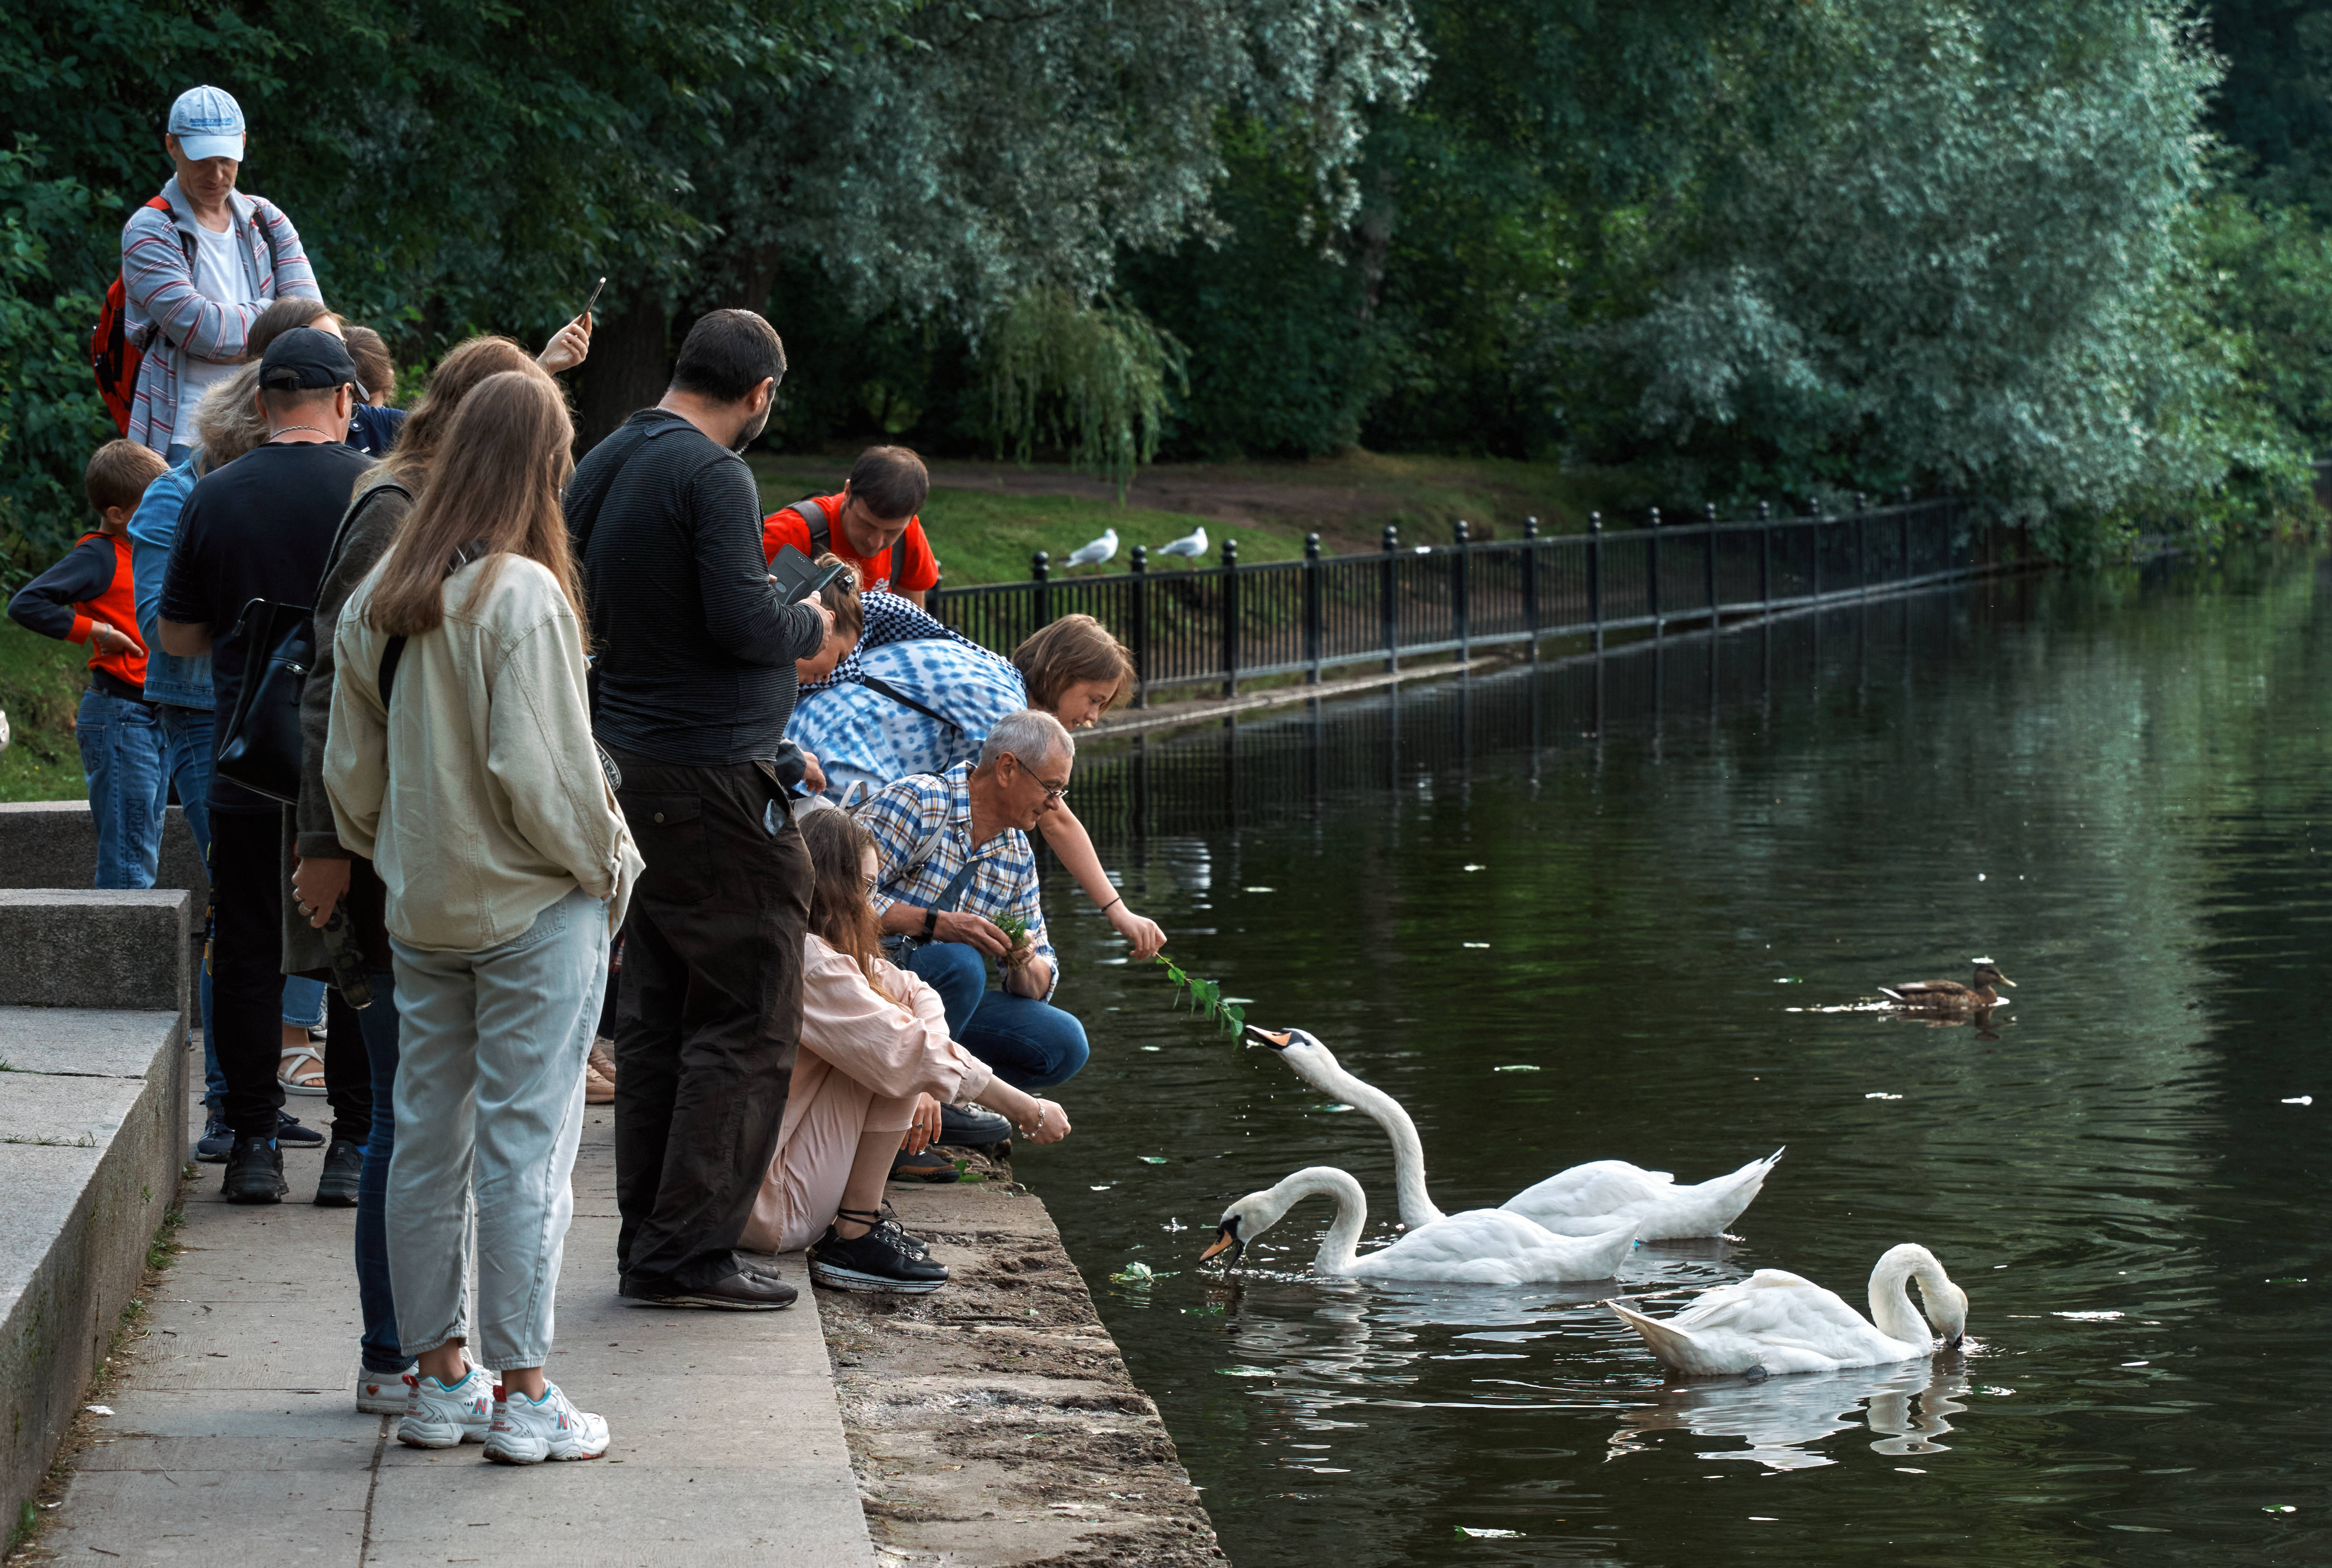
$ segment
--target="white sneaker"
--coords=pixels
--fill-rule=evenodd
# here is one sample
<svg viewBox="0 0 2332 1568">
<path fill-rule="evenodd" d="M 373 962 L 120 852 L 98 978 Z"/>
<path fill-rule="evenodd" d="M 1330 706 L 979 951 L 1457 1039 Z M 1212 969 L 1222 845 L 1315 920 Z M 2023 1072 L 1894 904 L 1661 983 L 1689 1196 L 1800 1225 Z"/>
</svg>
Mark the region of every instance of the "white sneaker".
<svg viewBox="0 0 2332 1568">
<path fill-rule="evenodd" d="M 398 1440 L 408 1446 L 425 1448 L 451 1448 L 464 1442 L 483 1442 L 492 1423 L 493 1385 L 488 1373 L 473 1364 L 463 1378 L 449 1387 L 432 1375 L 412 1377 L 404 1417 L 397 1430 Z"/>
<path fill-rule="evenodd" d="M 356 1390 L 356 1407 L 358 1413 L 372 1415 L 403 1415 L 408 1409 L 410 1386 L 416 1380 L 411 1368 L 403 1372 L 378 1373 L 360 1369 Z"/>
<path fill-rule="evenodd" d="M 577 1410 L 556 1384 L 549 1384 L 540 1401 L 498 1388 L 491 1429 L 485 1439 L 484 1458 L 502 1464 L 523 1465 L 550 1460 L 577 1460 L 597 1458 L 606 1453 L 609 1441 L 608 1425 L 601 1416 Z"/>
</svg>

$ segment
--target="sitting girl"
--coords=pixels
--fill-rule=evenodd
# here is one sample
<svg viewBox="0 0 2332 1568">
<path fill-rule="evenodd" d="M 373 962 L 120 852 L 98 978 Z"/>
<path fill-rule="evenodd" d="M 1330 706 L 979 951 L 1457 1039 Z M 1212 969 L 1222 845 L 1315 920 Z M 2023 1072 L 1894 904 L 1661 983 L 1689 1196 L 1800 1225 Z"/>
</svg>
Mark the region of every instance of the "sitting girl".
<svg viewBox="0 0 2332 1568">
<path fill-rule="evenodd" d="M 800 1041 L 777 1149 L 741 1240 L 747 1249 L 779 1253 L 808 1246 L 812 1279 L 832 1289 L 927 1293 L 947 1281 L 947 1271 L 919 1241 L 881 1213 L 883 1188 L 903 1143 L 918 1154 L 938 1134 L 941 1104 L 976 1098 L 996 1108 L 1035 1143 L 1056 1143 L 1071 1130 L 1063 1107 L 1014 1088 L 949 1038 L 940 998 L 929 986 L 881 956 L 879 924 L 866 899 L 876 875 L 875 848 L 868 832 L 843 810 L 817 810 L 798 819 L 814 868 L 803 980 Z"/>
</svg>

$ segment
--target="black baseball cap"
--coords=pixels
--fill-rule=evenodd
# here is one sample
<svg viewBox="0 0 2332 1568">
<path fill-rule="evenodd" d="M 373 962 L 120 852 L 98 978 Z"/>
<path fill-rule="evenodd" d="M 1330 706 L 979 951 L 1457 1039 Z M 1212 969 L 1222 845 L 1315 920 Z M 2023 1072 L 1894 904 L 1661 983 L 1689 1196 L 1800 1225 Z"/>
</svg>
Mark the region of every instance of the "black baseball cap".
<svg viewBox="0 0 2332 1568">
<path fill-rule="evenodd" d="M 359 374 L 341 338 L 318 329 L 302 327 L 286 330 L 270 342 L 263 356 L 259 384 L 265 390 L 316 390 L 361 383 Z"/>
</svg>

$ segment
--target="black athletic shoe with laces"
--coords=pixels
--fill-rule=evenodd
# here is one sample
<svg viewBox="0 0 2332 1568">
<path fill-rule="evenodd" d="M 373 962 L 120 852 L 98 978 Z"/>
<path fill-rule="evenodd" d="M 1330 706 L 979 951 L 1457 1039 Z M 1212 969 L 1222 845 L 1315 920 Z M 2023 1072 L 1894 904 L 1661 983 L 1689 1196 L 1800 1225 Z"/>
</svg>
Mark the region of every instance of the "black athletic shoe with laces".
<svg viewBox="0 0 2332 1568">
<path fill-rule="evenodd" d="M 868 1223 L 872 1228 L 857 1238 L 843 1239 L 831 1224 L 822 1238 L 808 1250 L 807 1257 L 813 1282 L 829 1288 L 866 1292 L 927 1293 L 945 1284 L 950 1276 L 946 1267 L 928 1257 L 928 1249 L 892 1221 L 868 1211 L 843 1211 L 838 1217 Z"/>
</svg>

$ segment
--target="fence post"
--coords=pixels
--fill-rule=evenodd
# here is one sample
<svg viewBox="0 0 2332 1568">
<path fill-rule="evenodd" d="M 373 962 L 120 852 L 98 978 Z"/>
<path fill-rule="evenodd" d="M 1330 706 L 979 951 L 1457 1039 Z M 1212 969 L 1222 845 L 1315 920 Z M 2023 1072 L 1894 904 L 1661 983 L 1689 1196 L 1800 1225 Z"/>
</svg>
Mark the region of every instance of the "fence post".
<svg viewBox="0 0 2332 1568">
<path fill-rule="evenodd" d="M 1868 515 L 1864 492 L 1855 492 L 1854 499 L 1856 510 L 1855 527 L 1855 542 L 1859 593 L 1867 598 L 1869 585 L 1868 569 Z"/>
<path fill-rule="evenodd" d="M 1716 545 L 1718 513 L 1716 505 L 1711 502 L 1706 505 L 1705 571 L 1705 586 L 1709 624 L 1713 632 L 1720 622 L 1716 564 Z"/>
<path fill-rule="evenodd" d="M 1658 507 L 1649 509 L 1649 526 L 1647 538 L 1647 604 L 1656 640 L 1662 635 L 1659 547 L 1657 531 L 1661 524 L 1661 516 Z"/>
<path fill-rule="evenodd" d="M 1235 694 L 1240 634 L 1237 545 L 1235 539 L 1226 537 L 1221 547 L 1222 665 L 1224 673 L 1223 695 L 1228 697 Z"/>
<path fill-rule="evenodd" d="M 1049 558 L 1047 551 L 1039 550 L 1034 552 L 1031 564 L 1032 578 L 1035 585 L 1036 619 L 1034 629 L 1039 629 L 1051 620 L 1051 597 L 1049 584 Z"/>
<path fill-rule="evenodd" d="M 1604 640 L 1602 605 L 1602 579 L 1603 521 L 1599 511 L 1591 512 L 1588 561 L 1588 608 L 1591 629 L 1591 649 L 1599 655 L 1603 651 Z"/>
<path fill-rule="evenodd" d="M 1460 519 L 1455 522 L 1453 532 L 1455 550 L 1452 563 L 1451 595 L 1454 629 L 1458 645 L 1458 658 L 1461 664 L 1469 659 L 1469 542 L 1470 530 L 1467 521 Z"/>
<path fill-rule="evenodd" d="M 1322 679 L 1324 637 L 1323 621 L 1323 592 L 1321 583 L 1321 540 L 1317 531 L 1305 535 L 1304 583 L 1305 655 L 1310 666 L 1306 684 L 1318 684 Z"/>
<path fill-rule="evenodd" d="M 1387 673 L 1398 673 L 1397 557 L 1399 534 L 1397 525 L 1387 523 L 1382 531 L 1383 558 L 1381 571 L 1381 617 Z"/>
<path fill-rule="evenodd" d="M 1130 565 L 1133 577 L 1130 588 L 1132 653 L 1135 668 L 1135 682 L 1132 707 L 1146 707 L 1146 690 L 1149 669 L 1149 621 L 1150 598 L 1147 547 L 1137 544 L 1131 550 Z"/>
<path fill-rule="evenodd" d="M 1531 658 L 1534 663 L 1539 656 L 1539 602 L 1538 594 L 1540 555 L 1538 519 L 1529 515 L 1524 521 L 1523 575 L 1523 606 Z"/>
<path fill-rule="evenodd" d="M 1821 500 L 1817 497 L 1810 500 L 1810 517 L 1813 519 L 1810 531 L 1812 542 L 1810 578 L 1810 598 L 1818 600 L 1821 595 L 1821 567 L 1822 547 L 1821 526 L 1824 515 Z"/>
<path fill-rule="evenodd" d="M 1906 582 L 1914 576 L 1910 541 L 1910 515 L 1912 498 L 1908 485 L 1902 487 L 1898 500 L 1898 570 L 1900 578 Z"/>
<path fill-rule="evenodd" d="M 1771 504 L 1761 501 L 1758 507 L 1759 529 L 1759 598 L 1761 610 L 1768 615 L 1772 609 L 1771 574 Z"/>
</svg>

